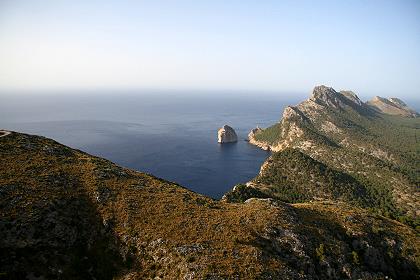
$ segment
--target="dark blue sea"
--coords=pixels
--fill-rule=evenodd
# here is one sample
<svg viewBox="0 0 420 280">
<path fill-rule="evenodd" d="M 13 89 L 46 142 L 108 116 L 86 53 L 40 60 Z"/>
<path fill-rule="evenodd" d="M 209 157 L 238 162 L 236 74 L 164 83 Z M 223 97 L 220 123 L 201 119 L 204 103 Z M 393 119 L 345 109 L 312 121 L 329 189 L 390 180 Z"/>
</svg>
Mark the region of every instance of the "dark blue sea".
<svg viewBox="0 0 420 280">
<path fill-rule="evenodd" d="M 122 166 L 149 173 L 167 180 L 176 182 L 196 192 L 215 198 L 219 198 L 236 184 L 246 182 L 256 176 L 263 161 L 269 156 L 268 152 L 261 150 L 245 141 L 249 131 L 256 126 L 266 127 L 278 121 L 286 105 L 298 103 L 300 97 L 262 96 L 255 94 L 201 94 L 153 93 L 145 94 L 127 93 L 121 94 L 113 93 L 99 94 L 64 93 L 47 95 L 16 94 L 3 95 L 0 107 L 0 128 L 46 136 L 66 145 L 110 160 Z M 225 124 L 232 126 L 238 134 L 239 142 L 231 144 L 217 144 L 217 130 Z"/>
</svg>

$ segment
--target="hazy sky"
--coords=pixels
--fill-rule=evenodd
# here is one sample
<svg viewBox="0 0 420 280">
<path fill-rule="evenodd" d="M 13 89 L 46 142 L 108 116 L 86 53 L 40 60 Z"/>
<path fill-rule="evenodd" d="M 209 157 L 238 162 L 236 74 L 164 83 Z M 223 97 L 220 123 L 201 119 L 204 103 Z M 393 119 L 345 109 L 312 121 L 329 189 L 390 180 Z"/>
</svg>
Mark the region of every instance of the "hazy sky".
<svg viewBox="0 0 420 280">
<path fill-rule="evenodd" d="M 91 89 L 162 89 L 243 90 L 291 92 L 308 91 L 316 84 L 326 84 L 339 89 L 350 89 L 367 94 L 395 95 L 413 98 L 420 95 L 420 1 L 243 1 L 216 0 L 200 1 L 133 1 L 41 0 L 37 1 L 0 0 L 0 90 L 23 90 L 27 91 Z"/>
</svg>

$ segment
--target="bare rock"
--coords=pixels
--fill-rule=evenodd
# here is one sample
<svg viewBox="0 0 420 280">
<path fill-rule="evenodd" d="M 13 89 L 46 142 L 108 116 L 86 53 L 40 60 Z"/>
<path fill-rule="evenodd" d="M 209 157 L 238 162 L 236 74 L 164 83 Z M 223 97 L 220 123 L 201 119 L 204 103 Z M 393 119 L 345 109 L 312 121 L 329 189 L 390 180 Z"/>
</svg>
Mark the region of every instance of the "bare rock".
<svg viewBox="0 0 420 280">
<path fill-rule="evenodd" d="M 218 142 L 221 143 L 226 143 L 237 142 L 237 136 L 235 130 L 231 127 L 227 125 L 224 125 L 223 127 L 218 130 Z"/>
<path fill-rule="evenodd" d="M 319 104 L 326 105 L 333 108 L 340 108 L 344 107 L 344 104 L 340 97 L 340 93 L 339 95 L 332 87 L 328 87 L 323 85 L 319 86 L 316 86 L 313 90 L 312 95 L 310 99 L 318 103 Z"/>
<path fill-rule="evenodd" d="M 363 103 L 359 98 L 353 91 L 344 90 L 339 92 L 341 93 L 341 94 L 351 101 L 357 104 L 358 105 L 362 106 Z"/>
<path fill-rule="evenodd" d="M 248 139 L 249 139 L 253 138 L 256 134 L 262 131 L 262 130 L 258 125 L 257 127 L 251 130 L 248 135 Z"/>
</svg>

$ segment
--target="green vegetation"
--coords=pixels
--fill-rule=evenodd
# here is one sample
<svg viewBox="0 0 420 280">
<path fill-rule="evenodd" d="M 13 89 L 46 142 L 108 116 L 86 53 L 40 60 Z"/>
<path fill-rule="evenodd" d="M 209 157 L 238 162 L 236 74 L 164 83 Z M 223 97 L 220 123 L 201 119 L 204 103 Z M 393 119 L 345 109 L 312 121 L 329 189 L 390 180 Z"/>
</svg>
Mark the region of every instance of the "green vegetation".
<svg viewBox="0 0 420 280">
<path fill-rule="evenodd" d="M 269 160 L 267 165 L 262 173 L 253 180 L 255 187 L 245 187 L 244 185 L 236 188 L 235 192 L 229 193 L 229 200 L 236 202 L 243 201 L 252 197 L 271 197 L 282 201 L 291 203 L 306 202 L 314 200 L 339 200 L 346 201 L 354 205 L 370 209 L 379 214 L 396 219 L 409 225 L 415 228 L 419 225 L 419 220 L 410 218 L 402 214 L 395 204 L 390 191 L 389 187 L 380 180 L 375 180 L 369 179 L 364 176 L 350 174 L 337 170 L 331 168 L 323 163 L 312 158 L 300 151 L 295 149 L 287 149 L 280 152 L 274 153 Z M 378 166 L 381 166 L 383 173 L 386 168 L 387 164 L 379 160 Z"/>
<path fill-rule="evenodd" d="M 348 174 L 333 169 L 322 163 L 295 149 L 287 149 L 280 152 L 274 153 L 269 160 L 269 164 L 265 167 L 263 172 L 257 177 L 254 180 L 267 195 L 288 202 L 294 203 L 307 201 L 315 199 L 338 199 L 357 202 L 360 205 L 367 205 L 371 202 L 368 195 L 365 187 Z"/>
<path fill-rule="evenodd" d="M 243 184 L 240 184 L 235 186 L 233 190 L 229 192 L 224 195 L 225 200 L 231 202 L 245 202 L 247 199 L 252 198 L 265 198 L 269 197 L 268 195 L 264 193 L 260 190 L 255 188 L 249 187 Z"/>
<path fill-rule="evenodd" d="M 360 263 L 360 259 L 358 253 L 354 251 L 352 251 L 352 260 L 355 265 L 359 265 Z"/>
<path fill-rule="evenodd" d="M 325 246 L 322 242 L 317 249 L 316 247 L 316 255 L 320 262 L 323 262 L 325 259 Z"/>
<path fill-rule="evenodd" d="M 420 118 L 411 118 L 381 114 L 367 106 L 356 104 L 333 90 L 323 94 L 318 94 L 319 98 L 314 101 L 322 107 L 315 107 L 307 100 L 296 106 L 299 116 L 291 116 L 272 126 L 259 132 L 255 137 L 256 141 L 266 142 L 274 148 L 280 143 L 290 148 L 273 154 L 266 164 L 263 172 L 253 180 L 253 188 L 258 189 L 267 196 L 291 203 L 304 202 L 321 199 L 340 200 L 365 208 L 407 224 L 414 228 L 420 227 L 420 218 L 415 214 L 420 206 L 418 187 L 420 183 L 419 161 L 420 147 L 419 137 L 420 125 Z M 317 92 L 330 90 L 322 87 Z"/>
<path fill-rule="evenodd" d="M 278 123 L 271 126 L 256 134 L 255 137 L 256 140 L 259 141 L 265 142 L 271 145 L 275 145 L 281 138 L 281 131 L 282 125 L 279 123 Z"/>
<path fill-rule="evenodd" d="M 374 279 L 389 278 L 413 279 L 419 274 L 420 258 L 419 236 L 409 227 L 360 208 L 337 202 L 313 202 L 289 205 L 276 200 L 251 199 L 247 203 L 231 203 L 216 201 L 192 192 L 180 186 L 149 175 L 120 167 L 110 162 L 61 145 L 49 139 L 15 133 L 0 139 L 0 231 L 3 235 L 0 244 L 0 277 L 8 279 L 26 279 L 27 275 L 47 279 L 187 279 L 192 275 L 199 279 L 285 279 L 307 278 L 312 279 L 345 278 L 356 279 L 365 278 Z M 266 196 L 264 190 L 251 185 L 238 185 L 230 198 L 240 202 L 251 196 Z M 319 163 L 320 174 L 331 174 L 331 180 L 345 176 Z M 312 162 L 310 157 L 291 149 L 288 156 L 297 156 L 296 164 L 307 161 Z M 357 252 L 364 265 L 356 264 L 352 251 Z M 343 275 L 342 267 L 347 267 L 349 275 Z"/>
</svg>

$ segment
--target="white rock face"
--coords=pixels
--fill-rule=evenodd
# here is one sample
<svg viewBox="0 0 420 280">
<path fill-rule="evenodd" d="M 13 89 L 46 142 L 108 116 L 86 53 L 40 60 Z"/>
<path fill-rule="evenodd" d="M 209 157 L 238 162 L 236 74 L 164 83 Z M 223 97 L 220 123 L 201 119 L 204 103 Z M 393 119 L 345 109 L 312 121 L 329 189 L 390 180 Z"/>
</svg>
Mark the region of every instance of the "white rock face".
<svg viewBox="0 0 420 280">
<path fill-rule="evenodd" d="M 231 127 L 227 125 L 224 125 L 223 127 L 218 130 L 218 142 L 221 143 L 226 143 L 237 142 L 237 136 L 235 130 Z"/>
<path fill-rule="evenodd" d="M 346 90 L 342 91 L 339 92 L 348 99 L 352 101 L 358 105 L 361 106 L 363 103 L 354 92 Z"/>
<path fill-rule="evenodd" d="M 248 135 L 248 139 L 249 143 L 259 147 L 262 149 L 267 151 L 270 150 L 270 145 L 265 142 L 259 141 L 255 139 L 255 135 L 263 130 L 257 126 L 256 128 L 252 129 Z"/>
<path fill-rule="evenodd" d="M 253 137 L 254 139 L 255 134 L 256 134 L 261 131 L 263 130 L 258 126 L 257 127 L 251 130 L 248 135 L 248 139 L 251 140 Z"/>
</svg>

